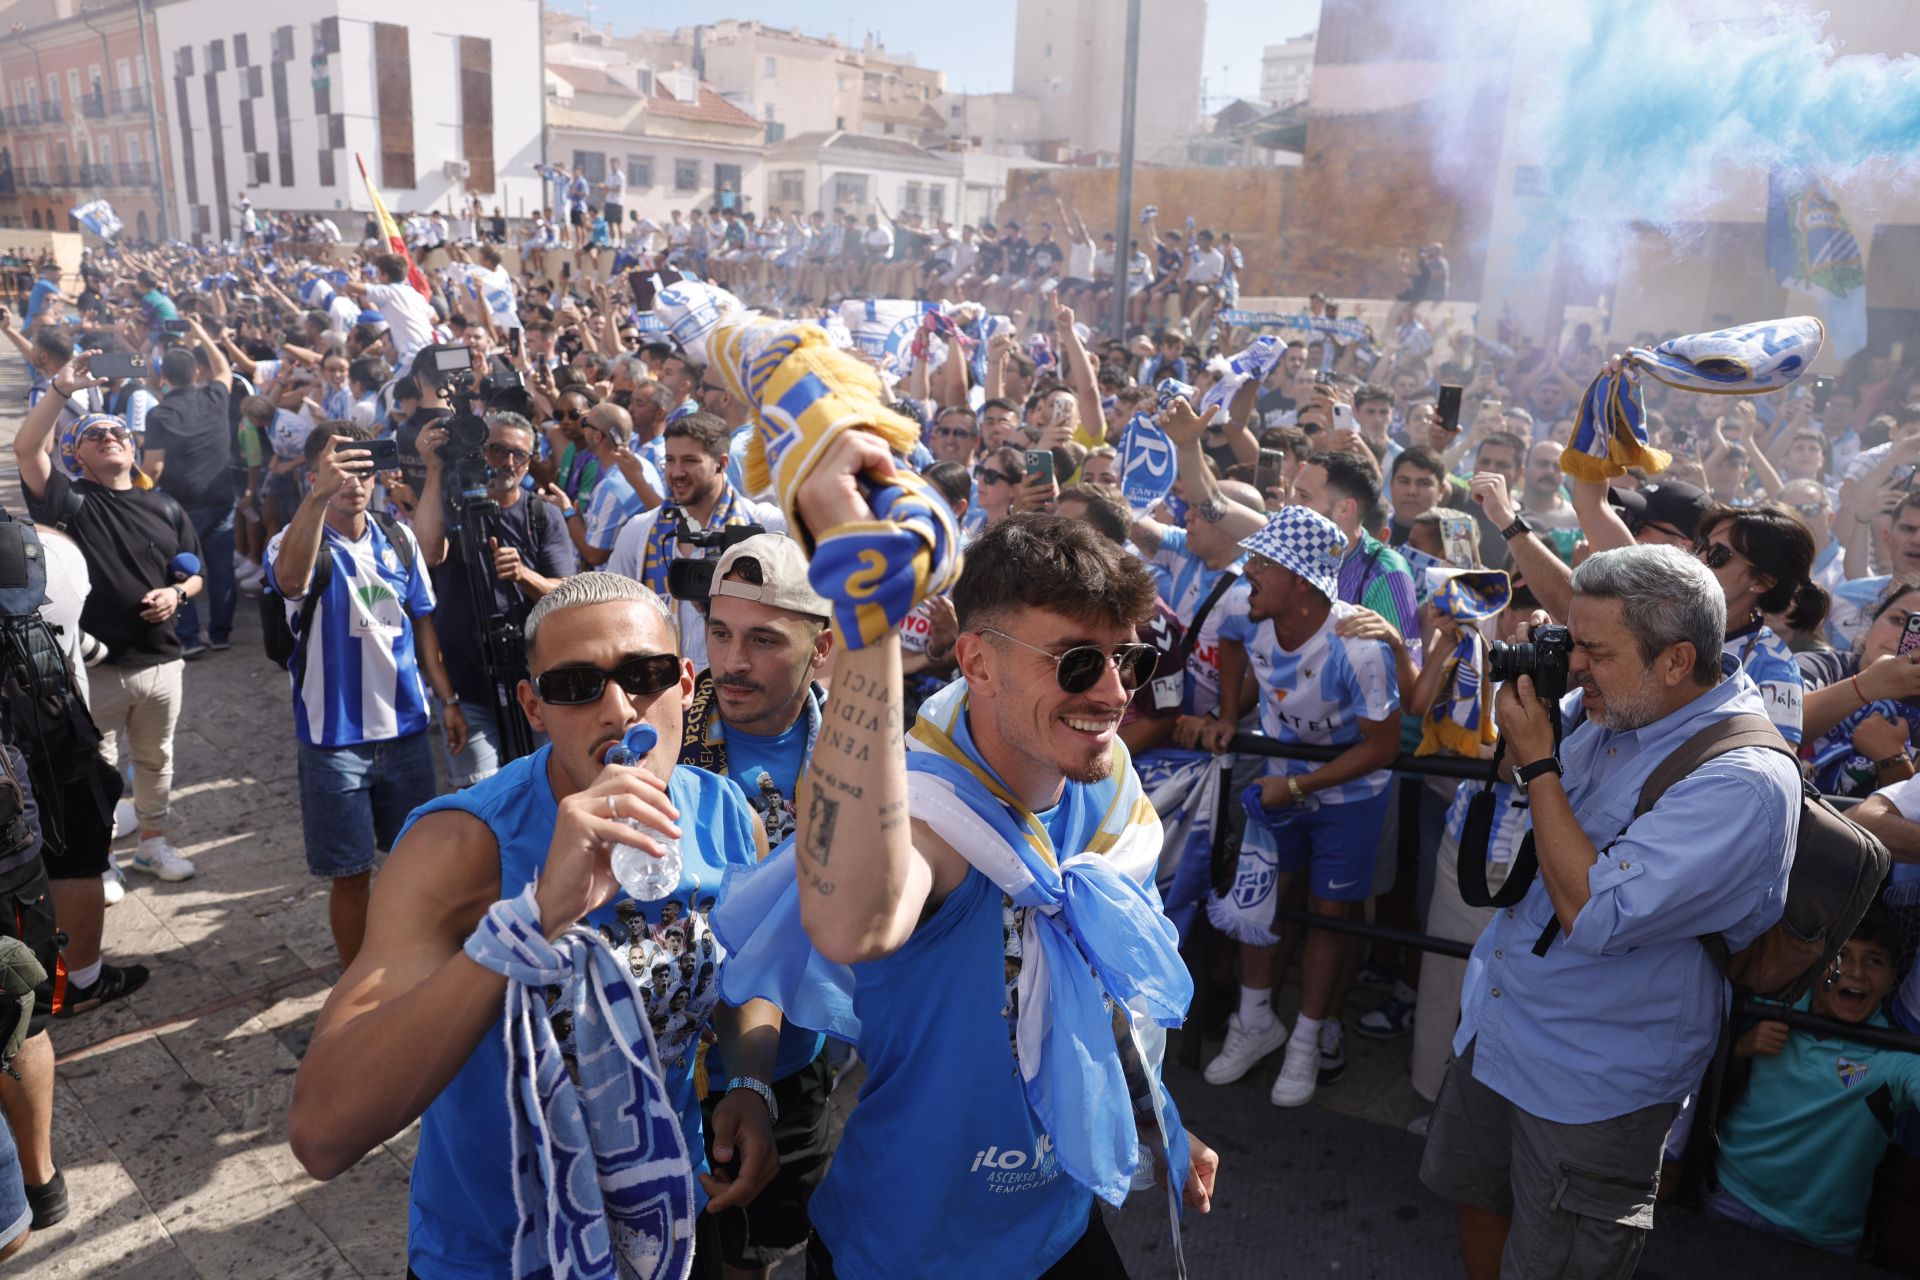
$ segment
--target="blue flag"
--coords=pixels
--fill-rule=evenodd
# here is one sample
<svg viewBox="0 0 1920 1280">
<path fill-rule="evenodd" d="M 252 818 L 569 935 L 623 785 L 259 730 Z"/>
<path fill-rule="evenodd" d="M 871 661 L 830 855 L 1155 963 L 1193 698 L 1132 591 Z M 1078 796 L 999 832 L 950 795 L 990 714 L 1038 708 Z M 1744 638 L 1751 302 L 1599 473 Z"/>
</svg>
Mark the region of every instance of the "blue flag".
<svg viewBox="0 0 1920 1280">
<path fill-rule="evenodd" d="M 88 231 L 104 240 L 112 240 L 123 227 L 123 222 L 115 213 L 108 202 L 103 199 L 96 198 L 71 209 L 70 214 Z"/>
<path fill-rule="evenodd" d="M 1118 459 L 1123 493 L 1130 506 L 1144 511 L 1169 493 L 1176 477 L 1175 454 L 1171 439 L 1145 414 L 1135 412 L 1124 431 L 1118 449 Z"/>
<path fill-rule="evenodd" d="M 1766 244 L 1767 264 L 1782 286 L 1820 294 L 1827 335 L 1842 361 L 1867 345 L 1867 331 L 1864 263 L 1861 247 L 1846 218 L 1823 180 L 1809 173 L 1786 173 L 1776 169 L 1769 176 Z"/>
</svg>

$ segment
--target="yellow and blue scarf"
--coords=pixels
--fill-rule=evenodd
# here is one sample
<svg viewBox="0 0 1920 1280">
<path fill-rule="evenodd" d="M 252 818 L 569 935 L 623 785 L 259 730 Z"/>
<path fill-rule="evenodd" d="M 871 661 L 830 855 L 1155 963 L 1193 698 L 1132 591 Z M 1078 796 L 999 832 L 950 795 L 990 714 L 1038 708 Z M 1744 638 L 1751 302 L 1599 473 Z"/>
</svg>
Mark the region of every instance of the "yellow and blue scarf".
<svg viewBox="0 0 1920 1280">
<path fill-rule="evenodd" d="M 646 539 L 641 572 L 643 584 L 665 599 L 669 596 L 668 586 L 669 566 L 674 557 L 673 548 L 683 512 L 675 503 L 667 502 L 661 506 Z M 726 487 L 724 498 L 716 505 L 702 529 L 708 531 L 752 523 L 752 517 L 739 509 L 738 496 L 730 483 Z"/>
<path fill-rule="evenodd" d="M 1487 645 L 1475 623 L 1499 614 L 1511 603 L 1511 584 L 1507 572 L 1492 570 L 1465 570 L 1448 567 L 1426 571 L 1431 601 L 1438 612 L 1460 623 L 1458 643 L 1446 659 L 1437 696 L 1422 721 L 1422 739 L 1414 754 L 1418 756 L 1446 752 L 1474 758 L 1489 756 L 1497 740 L 1487 673 Z"/>
</svg>

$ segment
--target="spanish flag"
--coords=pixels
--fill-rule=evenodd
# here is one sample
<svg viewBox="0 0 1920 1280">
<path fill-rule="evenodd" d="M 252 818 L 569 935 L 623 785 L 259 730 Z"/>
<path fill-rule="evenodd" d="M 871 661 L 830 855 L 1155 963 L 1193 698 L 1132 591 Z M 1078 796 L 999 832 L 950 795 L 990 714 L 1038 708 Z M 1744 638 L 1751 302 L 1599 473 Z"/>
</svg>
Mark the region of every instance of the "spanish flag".
<svg viewBox="0 0 1920 1280">
<path fill-rule="evenodd" d="M 406 259 L 408 266 L 408 282 L 424 297 L 430 297 L 428 282 L 417 264 L 412 260 L 400 230 L 392 218 L 368 173 L 363 159 L 356 153 L 356 161 L 366 186 L 382 234 L 393 252 Z"/>
</svg>

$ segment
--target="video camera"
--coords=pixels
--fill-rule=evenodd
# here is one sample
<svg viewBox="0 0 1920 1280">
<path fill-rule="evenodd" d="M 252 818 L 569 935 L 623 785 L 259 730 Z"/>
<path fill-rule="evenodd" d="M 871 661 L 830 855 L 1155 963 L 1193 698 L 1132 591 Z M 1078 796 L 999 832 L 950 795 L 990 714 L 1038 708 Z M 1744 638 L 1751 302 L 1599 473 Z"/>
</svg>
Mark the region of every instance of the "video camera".
<svg viewBox="0 0 1920 1280">
<path fill-rule="evenodd" d="M 1532 680 L 1536 694 L 1556 707 L 1567 691 L 1569 683 L 1569 660 L 1572 646 L 1569 628 L 1557 625 L 1541 625 L 1533 629 L 1530 641 L 1511 644 L 1495 643 L 1489 646 L 1488 677 L 1491 682 L 1511 681 L 1524 674 Z"/>
<path fill-rule="evenodd" d="M 682 516 L 675 534 L 675 545 L 696 547 L 704 550 L 718 547 L 718 552 L 709 558 L 674 558 L 668 564 L 668 592 L 674 599 L 704 605 L 710 597 L 714 575 L 720 559 L 729 548 L 753 536 L 766 532 L 760 524 L 729 526 L 714 530 L 698 530 L 690 528 Z"/>
<path fill-rule="evenodd" d="M 509 411 L 527 415 L 531 403 L 519 373 L 507 365 L 497 368 L 482 380 L 474 377 L 472 349 L 458 344 L 435 344 L 422 349 L 413 365 L 415 382 L 434 389 L 454 414 L 442 424 L 448 438 L 436 451 L 446 467 L 449 493 L 455 501 L 466 506 L 488 502 L 487 491 L 493 473 L 483 457 L 489 429 L 483 417 L 471 411 L 471 401 L 481 399 L 485 411 Z"/>
</svg>

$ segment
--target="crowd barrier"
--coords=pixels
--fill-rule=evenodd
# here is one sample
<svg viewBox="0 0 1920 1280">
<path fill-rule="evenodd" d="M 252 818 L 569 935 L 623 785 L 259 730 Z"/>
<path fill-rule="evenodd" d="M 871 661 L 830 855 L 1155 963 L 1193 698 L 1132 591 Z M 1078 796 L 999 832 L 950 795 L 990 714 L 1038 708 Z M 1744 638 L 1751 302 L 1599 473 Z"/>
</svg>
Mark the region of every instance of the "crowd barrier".
<svg viewBox="0 0 1920 1280">
<path fill-rule="evenodd" d="M 1920 1054 L 1920 1037 L 1895 1028 L 1843 1023 L 1765 1001 L 1745 992 L 1736 991 L 1736 1012 L 1742 1017 L 1777 1021 L 1817 1035 L 1839 1037 L 1877 1048 Z M 1463 959 L 1470 957 L 1473 944 L 1378 924 L 1370 920 L 1329 917 L 1282 903 L 1275 907 L 1276 924 L 1329 929 L 1367 940 L 1393 944 Z M 1212 978 L 1217 935 L 1202 911 L 1189 932 L 1185 950 L 1195 983 L 1196 1001 L 1193 1023 L 1201 1033 L 1183 1038 L 1182 1057 L 1187 1066 L 1198 1068 L 1202 1054 L 1202 1040 L 1218 1022 L 1215 994 L 1220 985 Z M 1416 756 L 1402 752 L 1389 768 L 1398 774 L 1479 782 L 1488 776 L 1488 761 L 1448 756 Z M 1340 755 L 1347 748 L 1283 743 L 1263 735 L 1238 733 L 1227 748 L 1232 754 L 1298 759 L 1324 763 Z M 1216 867 L 1225 855 L 1233 793 L 1228 775 L 1232 766 L 1224 757 L 1211 856 Z M 1825 796 L 1835 807 L 1846 808 L 1858 803 L 1858 797 Z"/>
</svg>

